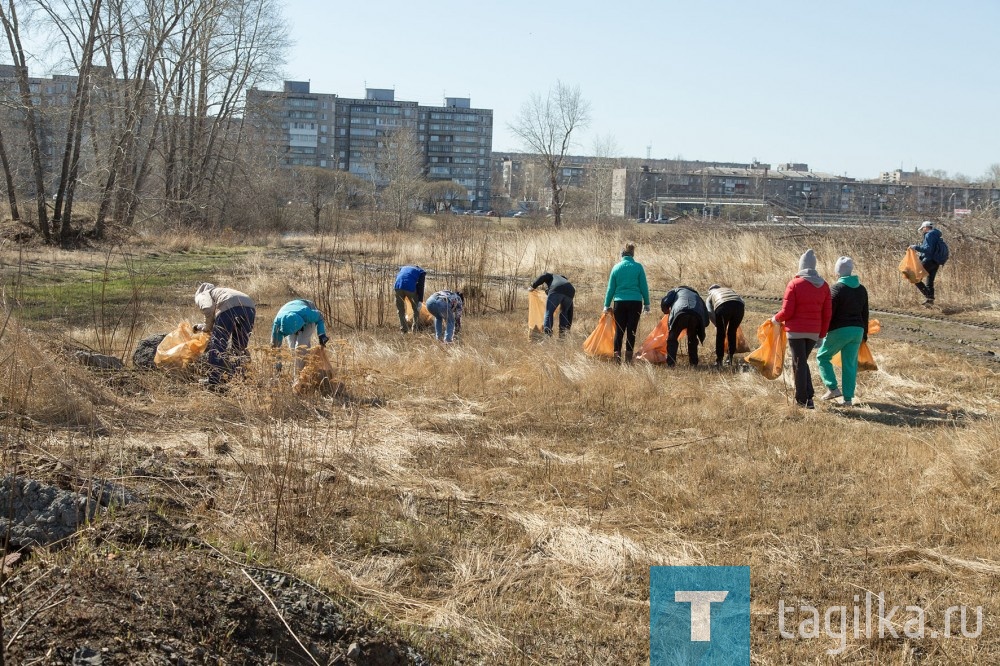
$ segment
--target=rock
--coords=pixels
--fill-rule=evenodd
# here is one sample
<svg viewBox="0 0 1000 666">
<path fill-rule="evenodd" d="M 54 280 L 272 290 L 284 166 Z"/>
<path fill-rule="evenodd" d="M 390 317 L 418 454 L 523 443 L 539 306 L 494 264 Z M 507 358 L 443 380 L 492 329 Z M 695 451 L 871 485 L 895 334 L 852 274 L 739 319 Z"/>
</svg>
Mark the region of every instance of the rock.
<svg viewBox="0 0 1000 666">
<path fill-rule="evenodd" d="M 72 666 L 102 666 L 103 662 L 103 658 L 101 653 L 92 649 L 84 647 L 76 650 L 73 655 L 72 662 Z"/>
<path fill-rule="evenodd" d="M 120 359 L 113 356 L 80 350 L 74 353 L 75 359 L 83 365 L 97 369 L 116 371 L 124 369 L 124 365 Z"/>
<path fill-rule="evenodd" d="M 352 642 L 349 647 L 347 653 L 347 657 L 351 659 L 356 659 L 360 656 L 361 650 L 359 644 L 356 642 Z"/>
</svg>

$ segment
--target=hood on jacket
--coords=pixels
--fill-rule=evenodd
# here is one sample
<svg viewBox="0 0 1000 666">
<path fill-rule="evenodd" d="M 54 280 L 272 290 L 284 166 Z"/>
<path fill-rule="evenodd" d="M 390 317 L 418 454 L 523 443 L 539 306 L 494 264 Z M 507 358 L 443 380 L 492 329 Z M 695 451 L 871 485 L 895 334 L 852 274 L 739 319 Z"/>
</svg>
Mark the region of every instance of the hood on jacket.
<svg viewBox="0 0 1000 666">
<path fill-rule="evenodd" d="M 846 276 L 842 276 L 838 279 L 838 283 L 843 284 L 848 287 L 857 288 L 860 284 L 860 280 L 858 276 L 854 275 L 848 275 Z"/>
<path fill-rule="evenodd" d="M 809 249 L 800 257 L 799 264 L 799 271 L 796 275 L 806 280 L 816 287 L 821 287 L 826 281 L 820 276 L 816 270 L 816 257 L 813 249 Z"/>
</svg>

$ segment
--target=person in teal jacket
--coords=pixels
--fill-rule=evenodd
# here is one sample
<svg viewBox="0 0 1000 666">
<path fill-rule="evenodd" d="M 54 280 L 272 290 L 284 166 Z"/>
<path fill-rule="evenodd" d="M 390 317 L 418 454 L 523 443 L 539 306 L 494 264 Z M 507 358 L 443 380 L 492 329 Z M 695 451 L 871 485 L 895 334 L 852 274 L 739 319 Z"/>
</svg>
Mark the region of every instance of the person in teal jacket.
<svg viewBox="0 0 1000 666">
<path fill-rule="evenodd" d="M 621 363 L 621 353 L 623 337 L 625 341 L 625 363 L 632 363 L 636 331 L 641 313 L 650 312 L 650 299 L 644 267 L 634 259 L 635 245 L 627 242 L 621 252 L 621 261 L 615 265 L 610 274 L 604 304 L 605 312 L 612 312 L 616 323 L 614 343 L 614 357 L 616 363 Z"/>
<path fill-rule="evenodd" d="M 304 365 L 304 354 L 297 352 L 300 347 L 307 351 L 310 346 L 313 335 L 317 334 L 320 345 L 325 346 L 328 341 L 323 315 L 312 301 L 304 299 L 298 299 L 287 302 L 276 314 L 272 328 L 271 342 L 273 347 L 279 347 L 286 337 L 288 345 L 295 357 L 295 379 Z"/>
</svg>

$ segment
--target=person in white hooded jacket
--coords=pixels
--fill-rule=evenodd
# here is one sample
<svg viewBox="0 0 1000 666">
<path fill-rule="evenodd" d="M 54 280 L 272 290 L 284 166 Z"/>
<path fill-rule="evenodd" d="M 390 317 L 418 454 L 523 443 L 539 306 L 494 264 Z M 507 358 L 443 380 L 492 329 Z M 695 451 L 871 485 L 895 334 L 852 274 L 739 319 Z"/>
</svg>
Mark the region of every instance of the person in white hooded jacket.
<svg viewBox="0 0 1000 666">
<path fill-rule="evenodd" d="M 246 294 L 230 288 L 218 287 L 210 283 L 203 283 L 197 288 L 194 298 L 196 304 L 204 315 L 205 323 L 194 328 L 210 333 L 210 340 L 206 353 L 206 358 L 209 365 L 208 385 L 212 386 L 220 384 L 225 373 L 232 374 L 241 370 L 243 363 L 248 355 L 247 348 L 254 324 L 256 311 L 254 301 Z"/>
</svg>

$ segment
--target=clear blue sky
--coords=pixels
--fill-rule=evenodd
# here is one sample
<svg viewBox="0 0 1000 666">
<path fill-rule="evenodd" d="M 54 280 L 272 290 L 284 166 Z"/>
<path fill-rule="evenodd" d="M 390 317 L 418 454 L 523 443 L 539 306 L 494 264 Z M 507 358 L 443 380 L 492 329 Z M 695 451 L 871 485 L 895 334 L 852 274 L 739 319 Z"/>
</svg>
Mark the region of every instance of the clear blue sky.
<svg viewBox="0 0 1000 666">
<path fill-rule="evenodd" d="M 507 127 L 531 92 L 543 92 L 558 79 L 579 88 L 592 107 L 592 125 L 580 135 L 574 153 L 590 153 L 595 136 L 614 135 L 621 156 L 645 157 L 648 145 L 653 156 L 722 161 L 807 162 L 814 170 L 865 178 L 896 168 L 940 169 L 977 178 L 1000 159 L 1000 49 L 997 45 L 1000 7 L 998 0 L 839 0 L 835 2 L 656 0 L 512 0 L 505 2 L 437 0 L 286 0 L 286 16 L 293 41 L 285 72 L 288 79 L 311 80 L 314 91 L 363 97 L 365 86 L 395 88 L 396 98 L 438 105 L 444 96 L 471 96 L 473 106 L 494 109 L 494 151 L 521 148 Z"/>
</svg>

